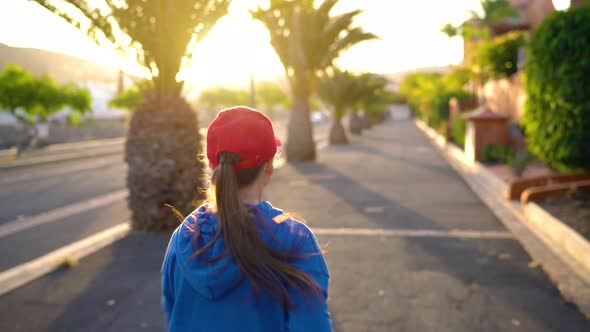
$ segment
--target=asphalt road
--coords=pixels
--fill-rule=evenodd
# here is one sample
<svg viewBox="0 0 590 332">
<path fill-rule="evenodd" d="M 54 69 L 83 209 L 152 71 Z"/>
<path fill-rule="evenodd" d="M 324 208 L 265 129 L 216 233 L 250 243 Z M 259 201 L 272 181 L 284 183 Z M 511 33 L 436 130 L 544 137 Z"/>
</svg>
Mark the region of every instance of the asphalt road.
<svg viewBox="0 0 590 332">
<path fill-rule="evenodd" d="M 33 165 L 7 169 L 0 169 L 0 272 L 38 257 L 46 253 L 130 219 L 126 199 L 115 200 L 106 205 L 58 218 L 44 224 L 9 234 L 2 235 L 2 229 L 8 225 L 37 219 L 40 214 L 55 211 L 67 206 L 125 190 L 126 186 L 126 166 L 121 152 L 117 154 Z M 315 134 L 316 140 L 321 141 L 326 139 L 328 124 L 316 125 Z M 277 125 L 277 137 L 285 139 L 285 130 Z"/>
<path fill-rule="evenodd" d="M 112 156 L 83 159 L 36 165 L 13 169 L 0 172 L 0 224 L 36 214 L 121 189 L 125 186 L 126 167 L 122 154 Z"/>
<path fill-rule="evenodd" d="M 412 123 L 390 122 L 354 137 L 350 146 L 331 146 L 322 151 L 318 162 L 283 166 L 275 175 L 265 194 L 274 205 L 302 217 L 315 232 L 330 271 L 329 306 L 336 332 L 474 332 L 564 331 L 590 332 L 590 324 L 572 304 L 563 300 L 557 288 L 504 226 L 442 158 Z M 76 268 L 59 270 L 0 297 L 0 331 L 155 331 L 164 331 L 165 321 L 160 304 L 160 267 L 168 239 L 167 235 L 132 232 L 129 236 L 85 258 Z M 490 236 L 499 233 L 507 235 L 501 238 Z"/>
</svg>

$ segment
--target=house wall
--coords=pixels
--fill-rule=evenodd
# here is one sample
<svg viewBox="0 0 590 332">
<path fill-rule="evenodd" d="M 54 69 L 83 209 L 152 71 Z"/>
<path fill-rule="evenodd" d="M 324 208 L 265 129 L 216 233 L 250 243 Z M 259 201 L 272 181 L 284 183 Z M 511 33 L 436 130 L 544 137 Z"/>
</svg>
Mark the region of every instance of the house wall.
<svg viewBox="0 0 590 332">
<path fill-rule="evenodd" d="M 497 113 L 509 116 L 511 121 L 512 122 L 519 123 L 524 110 L 525 95 L 522 80 L 522 73 L 520 72 L 509 78 L 488 81 L 484 86 L 483 91 L 486 101 L 491 110 Z"/>
<path fill-rule="evenodd" d="M 526 9 L 524 13 L 524 18 L 530 25 L 532 29 L 535 29 L 538 24 L 549 14 L 555 10 L 552 0 L 533 0 L 531 1 L 524 1 L 528 3 Z"/>
<path fill-rule="evenodd" d="M 512 122 L 519 123 L 524 111 L 525 96 L 522 79 L 522 72 L 520 72 L 510 78 L 489 81 L 484 85 L 483 94 L 489 107 L 495 112 L 509 116 Z M 511 0 L 512 5 L 520 10 L 521 15 L 520 19 L 528 24 L 531 31 L 549 14 L 555 10 L 551 0 Z"/>
</svg>

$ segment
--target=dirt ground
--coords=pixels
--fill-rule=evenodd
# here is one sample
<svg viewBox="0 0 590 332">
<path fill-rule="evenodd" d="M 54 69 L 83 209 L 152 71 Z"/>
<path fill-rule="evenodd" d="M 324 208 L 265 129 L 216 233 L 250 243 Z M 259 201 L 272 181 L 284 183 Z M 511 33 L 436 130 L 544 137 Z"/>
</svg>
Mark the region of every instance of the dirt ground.
<svg viewBox="0 0 590 332">
<path fill-rule="evenodd" d="M 575 230 L 587 239 L 590 240 L 590 194 L 577 193 L 557 198 L 550 199 L 542 203 L 543 208 Z"/>
</svg>

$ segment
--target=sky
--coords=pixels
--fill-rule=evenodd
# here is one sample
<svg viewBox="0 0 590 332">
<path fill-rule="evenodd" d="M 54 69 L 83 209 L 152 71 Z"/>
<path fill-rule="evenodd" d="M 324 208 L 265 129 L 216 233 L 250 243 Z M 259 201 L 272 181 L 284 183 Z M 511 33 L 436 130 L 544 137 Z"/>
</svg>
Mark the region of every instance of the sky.
<svg viewBox="0 0 590 332">
<path fill-rule="evenodd" d="M 379 40 L 364 42 L 343 53 L 337 64 L 342 68 L 358 72 L 393 73 L 422 67 L 443 66 L 462 62 L 462 41 L 459 37 L 449 38 L 439 30 L 447 22 L 458 24 L 468 18 L 468 9 L 480 10 L 479 0 L 341 0 L 333 12 L 336 13 L 361 8 L 364 12 L 357 18 L 356 24 L 380 36 Z M 233 0 L 229 14 L 220 20 L 202 43 L 196 46 L 193 61 L 182 70 L 178 78 L 198 88 L 210 85 L 246 85 L 252 72 L 257 79 L 273 79 L 283 74 L 283 67 L 270 45 L 268 33 L 261 23 L 250 19 L 247 9 L 259 4 L 264 4 L 265 0 Z M 67 54 L 105 63 L 112 63 L 122 67 L 126 72 L 138 73 L 138 69 L 131 60 L 124 60 L 112 50 L 98 46 L 69 24 L 32 1 L 22 0 L 0 0 L 0 42 L 14 47 L 33 47 Z"/>
</svg>

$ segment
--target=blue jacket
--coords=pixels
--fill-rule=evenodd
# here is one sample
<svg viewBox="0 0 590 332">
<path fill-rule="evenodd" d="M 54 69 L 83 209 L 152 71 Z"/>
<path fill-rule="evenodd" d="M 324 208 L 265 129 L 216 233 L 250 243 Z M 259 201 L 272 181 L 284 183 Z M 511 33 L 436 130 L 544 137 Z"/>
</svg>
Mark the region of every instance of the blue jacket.
<svg viewBox="0 0 590 332">
<path fill-rule="evenodd" d="M 290 288 L 289 293 L 294 304 L 293 309 L 286 310 L 266 292 L 257 297 L 249 280 L 239 271 L 239 267 L 230 254 L 215 262 L 190 258 L 194 252 L 191 228 L 199 228 L 200 234 L 195 244 L 196 248 L 202 247 L 212 239 L 217 228 L 217 215 L 210 210 L 207 205 L 201 206 L 185 219 L 171 237 L 162 267 L 162 305 L 168 319 L 168 331 L 175 332 L 187 331 L 220 332 L 230 331 L 261 332 L 299 331 L 312 332 L 333 331 L 326 302 L 329 276 L 325 262 L 315 238 L 310 229 L 302 223 L 291 218 L 285 218 L 283 211 L 275 208 L 268 202 L 262 202 L 255 206 L 248 206 L 258 212 L 261 217 L 255 221 L 262 237 L 275 250 L 284 251 L 298 247 L 298 257 L 292 264 L 312 277 L 322 289 L 322 296 L 304 295 Z M 224 251 L 224 240 L 221 236 L 206 253 L 206 257 L 217 257 Z"/>
</svg>

